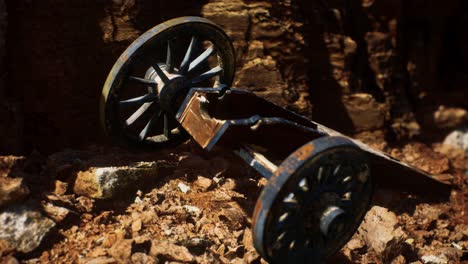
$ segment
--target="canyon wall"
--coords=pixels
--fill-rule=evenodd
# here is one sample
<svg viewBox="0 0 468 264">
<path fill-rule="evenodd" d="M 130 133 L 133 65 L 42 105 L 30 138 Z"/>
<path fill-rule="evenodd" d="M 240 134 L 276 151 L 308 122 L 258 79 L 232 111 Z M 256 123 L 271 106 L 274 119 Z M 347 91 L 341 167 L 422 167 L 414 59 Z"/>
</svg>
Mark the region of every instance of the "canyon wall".
<svg viewBox="0 0 468 264">
<path fill-rule="evenodd" d="M 9 0 L 0 2 L 0 56 L 6 54 L 3 64 L 0 58 L 0 80 L 6 84 L 0 87 L 1 126 L 0 153 L 29 153 L 35 149 L 45 153 L 68 147 L 77 147 L 105 142 L 98 121 L 98 103 L 101 89 L 107 74 L 122 51 L 143 32 L 164 20 L 185 15 L 203 16 L 221 25 L 233 41 L 237 55 L 236 87 L 249 89 L 277 103 L 340 131 L 364 139 L 368 137 L 392 140 L 408 139 L 419 135 L 430 139 L 435 126 L 433 116 L 440 106 L 466 108 L 467 104 L 465 93 L 468 76 L 468 37 L 463 32 L 468 25 L 467 4 L 461 0 L 433 1 L 373 0 L 351 1 L 344 0 L 324 1 L 320 0 L 242 1 L 182 1 L 116 0 L 112 1 L 76 0 Z"/>
</svg>

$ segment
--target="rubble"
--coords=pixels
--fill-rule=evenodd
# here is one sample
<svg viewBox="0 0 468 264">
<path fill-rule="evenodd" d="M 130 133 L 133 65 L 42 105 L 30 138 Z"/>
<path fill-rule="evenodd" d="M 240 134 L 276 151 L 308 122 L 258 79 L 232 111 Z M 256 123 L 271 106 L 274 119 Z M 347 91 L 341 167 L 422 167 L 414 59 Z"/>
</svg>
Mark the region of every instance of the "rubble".
<svg viewBox="0 0 468 264">
<path fill-rule="evenodd" d="M 392 150 L 391 155 L 402 160 L 403 161 L 416 167 L 431 174 L 435 174 L 435 175 L 444 173 L 448 171 L 450 167 L 448 158 L 434 151 L 427 146 L 421 143 L 416 142 L 405 145 L 402 150 Z"/>
<path fill-rule="evenodd" d="M 50 182 L 50 188 L 43 197 L 40 216 L 57 227 L 52 229 L 65 238 L 52 242 L 50 247 L 45 248 L 40 258 L 44 263 L 52 261 L 86 263 L 127 263 L 131 262 L 156 263 L 167 261 L 202 263 L 224 262 L 229 263 L 257 263 L 263 261 L 253 246 L 250 214 L 253 210 L 257 196 L 265 179 L 251 171 L 247 172 L 243 162 L 226 154 L 203 157 L 185 152 L 185 146 L 180 150 L 175 150 L 171 159 L 179 162 L 178 166 L 163 175 L 150 177 L 159 179 L 127 193 L 127 197 L 115 196 L 111 199 L 103 200 L 72 194 L 75 173 L 71 169 L 66 173 L 62 172 L 60 178 Z M 436 248 L 452 249 L 451 254 L 443 256 L 450 260 L 458 258 L 460 250 L 451 243 L 466 248 L 468 239 L 465 227 L 446 218 L 453 215 L 446 206 L 438 206 L 421 203 L 415 205 L 414 212 L 394 214 L 405 210 L 391 204 L 403 194 L 384 192 L 385 207 L 373 207 L 352 240 L 342 249 L 343 257 L 354 262 L 378 262 L 399 263 L 421 261 L 423 256 L 433 255 L 438 256 L 440 252 L 430 250 Z M 412 144 L 392 153 L 416 163 L 421 159 L 443 165 L 444 153 L 434 154 L 430 149 Z M 99 152 L 83 158 L 82 164 L 103 164 L 102 168 L 123 168 L 120 166 L 111 167 L 105 162 L 91 162 Z M 460 174 L 453 174 L 450 167 L 441 169 L 453 177 L 452 181 L 458 185 Z M 118 164 L 132 164 L 134 158 L 126 160 L 118 153 L 114 153 L 119 159 Z M 15 257 L 16 243 L 6 255 Z M 80 171 L 89 171 L 100 166 L 80 167 Z M 180 185 L 189 188 L 186 193 L 180 190 Z M 402 206 L 407 202 L 397 202 L 398 206 Z M 425 250 L 418 255 L 420 248 Z"/>
</svg>

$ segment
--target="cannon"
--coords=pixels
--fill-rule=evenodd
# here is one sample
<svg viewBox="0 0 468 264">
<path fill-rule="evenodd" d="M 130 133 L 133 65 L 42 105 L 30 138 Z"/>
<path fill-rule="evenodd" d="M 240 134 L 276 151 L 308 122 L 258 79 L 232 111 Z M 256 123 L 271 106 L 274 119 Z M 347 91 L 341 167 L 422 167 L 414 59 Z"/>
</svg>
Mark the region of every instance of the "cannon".
<svg viewBox="0 0 468 264">
<path fill-rule="evenodd" d="M 399 161 L 360 142 L 272 103 L 248 91 L 231 87 L 235 72 L 235 55 L 233 47 L 226 33 L 217 25 L 206 19 L 198 17 L 183 17 L 170 20 L 154 27 L 139 37 L 126 49 L 113 66 L 103 87 L 100 105 L 101 124 L 107 135 L 112 139 L 130 146 L 156 148 L 174 146 L 190 138 L 208 152 L 216 145 L 231 150 L 268 180 L 257 200 L 252 219 L 254 247 L 266 261 L 277 263 L 301 263 L 322 262 L 335 253 L 349 240 L 361 222 L 370 205 L 375 186 L 381 186 L 419 193 L 432 192 L 448 195 L 450 188 L 421 171 Z"/>
</svg>

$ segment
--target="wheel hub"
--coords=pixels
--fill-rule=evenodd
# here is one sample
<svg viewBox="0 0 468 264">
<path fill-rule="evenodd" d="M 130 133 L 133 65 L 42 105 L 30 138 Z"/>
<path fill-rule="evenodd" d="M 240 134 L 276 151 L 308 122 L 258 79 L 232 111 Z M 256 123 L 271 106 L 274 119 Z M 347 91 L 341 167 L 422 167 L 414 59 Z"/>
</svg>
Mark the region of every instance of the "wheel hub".
<svg viewBox="0 0 468 264">
<path fill-rule="evenodd" d="M 188 90 L 191 88 L 186 77 L 176 72 L 169 72 L 165 64 L 159 64 L 156 66 L 148 68 L 145 78 L 155 80 L 157 84 L 157 88 L 153 92 L 158 96 L 160 105 L 163 110 L 170 112 L 175 112 L 179 107 Z M 167 78 L 167 79 L 161 77 L 157 72 L 154 67 L 159 67 L 164 74 Z"/>
</svg>

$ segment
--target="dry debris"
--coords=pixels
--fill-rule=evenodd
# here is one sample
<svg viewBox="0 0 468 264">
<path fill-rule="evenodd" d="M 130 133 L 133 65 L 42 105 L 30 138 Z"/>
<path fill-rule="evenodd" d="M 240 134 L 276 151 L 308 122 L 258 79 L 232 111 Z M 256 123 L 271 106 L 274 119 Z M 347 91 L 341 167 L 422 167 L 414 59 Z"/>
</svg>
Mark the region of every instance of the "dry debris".
<svg viewBox="0 0 468 264">
<path fill-rule="evenodd" d="M 15 236 L 20 228 L 4 230 L 8 225 L 0 224 L 0 234 L 9 234 L 11 237 L 0 236 L 0 260 L 15 263 L 15 256 L 28 263 L 163 263 L 167 262 L 188 263 L 255 263 L 264 262 L 253 246 L 251 226 L 251 216 L 256 200 L 265 180 L 234 155 L 219 151 L 205 156 L 194 151 L 188 152 L 189 145 L 183 145 L 169 152 L 139 153 L 129 153 L 123 150 L 90 149 L 85 151 L 67 151 L 55 154 L 48 158 L 42 174 L 52 175 L 39 194 L 31 192 L 24 197 L 37 206 L 32 213 L 24 207 L 16 205 L 10 210 L 3 209 L 0 219 L 5 222 L 4 214 L 9 214 L 17 221 L 29 215 L 34 214 L 39 224 L 29 227 L 25 223 L 21 230 L 29 231 Z M 465 259 L 468 246 L 468 226 L 460 218 L 463 214 L 463 201 L 455 194 L 451 203 L 437 203 L 429 204 L 417 197 L 383 190 L 378 192 L 382 202 L 370 210 L 359 230 L 331 262 L 374 263 L 449 263 Z M 140 174 L 153 179 L 142 184 L 130 181 L 133 188 L 124 189 L 109 196 L 95 196 L 91 193 L 76 192 L 80 173 L 94 171 L 98 168 L 113 168 L 135 170 L 130 164 L 140 161 L 146 164 L 160 164 L 164 157 L 167 165 L 164 169 Z M 410 144 L 401 149 L 394 149 L 392 154 L 432 172 L 449 174 L 457 192 L 463 194 L 464 176 L 453 162 L 460 163 L 459 156 L 450 157 L 440 151 L 436 152 L 421 144 Z M 32 252 L 21 256 L 15 252 Z M 39 244 L 47 233 L 48 239 Z M 11 214 L 19 210 L 17 217 Z"/>
</svg>

